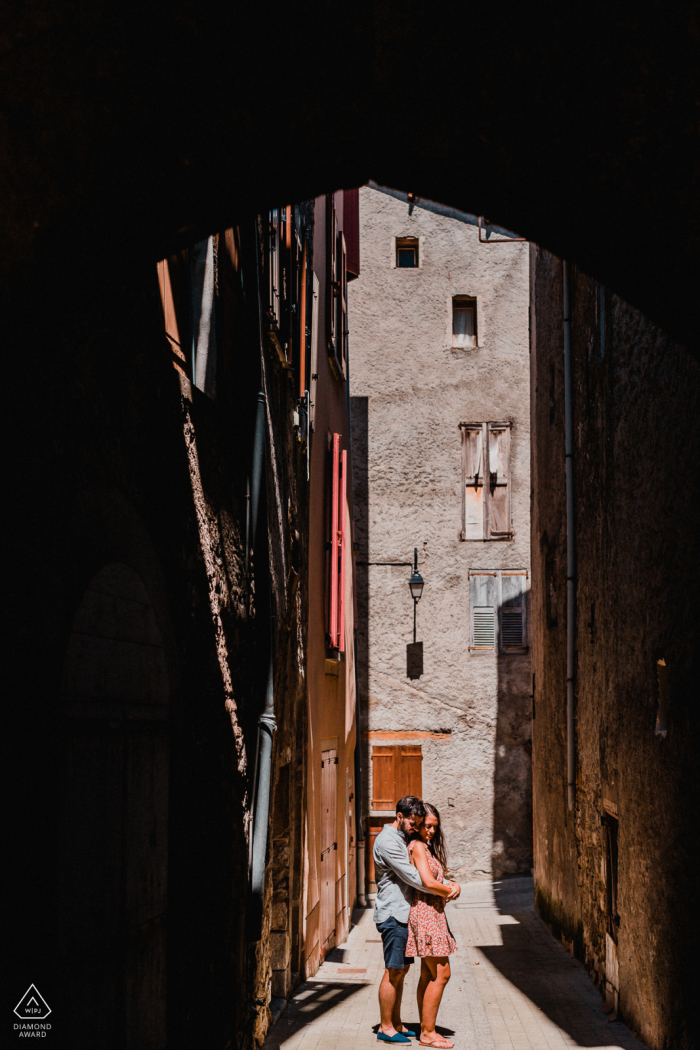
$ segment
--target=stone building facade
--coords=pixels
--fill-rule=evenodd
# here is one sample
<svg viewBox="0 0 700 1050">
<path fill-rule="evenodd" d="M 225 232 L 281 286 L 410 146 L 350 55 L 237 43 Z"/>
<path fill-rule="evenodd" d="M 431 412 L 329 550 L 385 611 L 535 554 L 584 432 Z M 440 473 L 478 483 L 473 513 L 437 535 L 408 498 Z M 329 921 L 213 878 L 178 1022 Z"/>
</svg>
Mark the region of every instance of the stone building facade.
<svg viewBox="0 0 700 1050">
<path fill-rule="evenodd" d="M 533 434 L 532 607 L 534 858 L 537 909 L 552 931 L 585 963 L 609 1003 L 653 1050 L 696 1047 L 700 1028 L 694 961 L 698 943 L 694 903 L 699 865 L 696 817 L 699 805 L 697 687 L 699 652 L 693 611 L 700 579 L 698 457 L 700 450 L 700 367 L 690 353 L 637 311 L 572 265 L 569 269 L 573 510 L 567 527 L 565 460 L 564 274 L 561 259 L 534 247 L 531 252 Z M 574 665 L 573 780 L 570 806 L 567 788 L 567 601 L 567 528 L 575 538 L 573 626 Z"/>
<path fill-rule="evenodd" d="M 532 853 L 530 733 L 531 685 L 528 627 L 530 579 L 530 482 L 528 308 L 529 253 L 526 243 L 481 244 L 475 217 L 371 185 L 360 190 L 362 273 L 349 291 L 351 391 L 358 590 L 358 675 L 363 726 L 364 810 L 368 834 L 368 877 L 372 885 L 371 845 L 377 832 L 392 815 L 396 798 L 410 790 L 438 805 L 446 831 L 451 869 L 461 879 L 486 879 L 531 872 Z M 413 645 L 413 605 L 408 587 L 411 566 L 380 563 L 412 563 L 415 548 L 425 587 L 417 608 L 417 645 Z"/>
</svg>

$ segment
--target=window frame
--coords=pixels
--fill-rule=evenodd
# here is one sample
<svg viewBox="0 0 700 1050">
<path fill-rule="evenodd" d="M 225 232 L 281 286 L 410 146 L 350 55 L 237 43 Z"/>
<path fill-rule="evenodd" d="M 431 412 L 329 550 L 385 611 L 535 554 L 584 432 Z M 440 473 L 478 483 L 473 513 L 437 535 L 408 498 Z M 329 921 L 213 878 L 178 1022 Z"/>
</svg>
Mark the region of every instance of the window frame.
<svg viewBox="0 0 700 1050">
<path fill-rule="evenodd" d="M 399 269 L 420 269 L 420 239 L 417 237 L 395 237 L 395 251 L 394 268 Z M 399 252 L 403 250 L 414 250 L 414 266 L 401 266 L 399 262 Z"/>
<path fill-rule="evenodd" d="M 478 330 L 478 318 L 477 297 L 469 295 L 453 295 L 451 302 L 451 344 L 453 349 L 460 350 L 464 350 L 475 349 L 479 347 Z M 456 336 L 454 325 L 456 309 L 464 309 L 470 307 L 473 311 L 473 343 L 465 345 L 459 345 L 455 342 Z"/>
<path fill-rule="evenodd" d="M 526 654 L 529 650 L 528 584 L 529 580 L 529 569 L 468 569 L 469 589 L 469 637 L 468 652 L 470 656 L 483 656 L 494 655 L 501 656 Z M 493 608 L 494 640 L 493 646 L 475 645 L 475 610 L 487 607 Z M 504 610 L 508 608 L 519 608 L 521 612 L 521 645 L 504 645 Z M 478 576 L 493 579 L 493 601 L 491 606 L 477 605 L 473 598 L 476 587 L 471 583 Z M 519 594 L 521 601 L 520 606 L 508 605 L 514 596 L 504 599 L 503 580 L 520 576 L 523 581 Z"/>
<path fill-rule="evenodd" d="M 459 535 L 461 541 L 496 542 L 513 540 L 512 503 L 511 434 L 513 425 L 511 421 L 463 422 L 458 425 L 461 434 L 462 488 L 462 525 Z M 479 535 L 467 535 L 467 488 L 473 488 L 482 493 L 482 521 Z M 499 515 L 507 521 L 507 529 L 494 530 L 493 525 L 496 515 L 496 490 L 505 490 L 504 500 L 505 508 L 499 506 Z M 470 444 L 468 435 L 481 435 L 478 459 L 478 473 L 469 469 L 476 464 L 467 461 L 470 456 Z M 501 451 L 501 470 L 491 471 L 493 455 L 493 438 L 497 434 L 502 443 L 496 454 Z M 491 481 L 494 473 L 497 480 Z M 484 481 L 488 475 L 488 484 Z"/>
</svg>

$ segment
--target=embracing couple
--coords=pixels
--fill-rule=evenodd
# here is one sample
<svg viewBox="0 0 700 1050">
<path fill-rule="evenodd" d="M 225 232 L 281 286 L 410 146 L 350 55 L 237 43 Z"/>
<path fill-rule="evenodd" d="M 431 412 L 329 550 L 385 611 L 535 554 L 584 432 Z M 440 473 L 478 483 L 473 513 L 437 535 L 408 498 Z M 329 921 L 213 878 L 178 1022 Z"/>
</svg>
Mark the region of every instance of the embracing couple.
<svg viewBox="0 0 700 1050">
<path fill-rule="evenodd" d="M 461 887 L 444 879 L 446 856 L 438 809 L 414 796 L 405 796 L 396 804 L 396 819 L 385 826 L 376 838 L 373 851 L 377 889 L 374 918 L 382 939 L 385 968 L 379 991 L 381 1021 L 377 1035 L 379 1040 L 395 1043 L 408 1043 L 415 1033 L 404 1026 L 401 1020 L 401 1005 L 404 978 L 416 955 L 421 958 L 421 970 L 417 993 L 420 1022 L 420 1044 L 448 1050 L 455 1045 L 437 1033 L 435 1027 L 437 1014 L 444 989 L 450 977 L 449 955 L 457 951 L 457 944 L 449 929 L 444 911 L 445 902 L 459 896 Z"/>
</svg>

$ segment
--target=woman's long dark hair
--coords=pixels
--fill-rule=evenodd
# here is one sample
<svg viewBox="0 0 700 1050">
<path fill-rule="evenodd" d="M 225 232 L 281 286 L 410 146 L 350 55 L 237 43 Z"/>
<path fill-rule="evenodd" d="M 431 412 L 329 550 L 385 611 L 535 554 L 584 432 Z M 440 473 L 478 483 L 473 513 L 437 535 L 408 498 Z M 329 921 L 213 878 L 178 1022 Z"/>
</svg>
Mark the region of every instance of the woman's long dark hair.
<svg viewBox="0 0 700 1050">
<path fill-rule="evenodd" d="M 447 857 L 445 840 L 442 831 L 440 814 L 436 807 L 429 803 L 423 802 L 427 814 L 434 816 L 437 820 L 438 824 L 433 837 L 427 847 L 442 866 L 445 872 L 447 869 Z"/>
</svg>

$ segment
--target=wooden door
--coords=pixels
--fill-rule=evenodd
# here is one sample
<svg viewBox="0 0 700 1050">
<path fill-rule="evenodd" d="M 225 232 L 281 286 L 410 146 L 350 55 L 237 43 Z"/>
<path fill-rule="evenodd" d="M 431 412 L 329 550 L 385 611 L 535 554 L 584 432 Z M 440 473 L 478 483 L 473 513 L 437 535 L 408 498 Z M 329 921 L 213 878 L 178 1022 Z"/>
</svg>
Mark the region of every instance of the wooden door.
<svg viewBox="0 0 700 1050">
<path fill-rule="evenodd" d="M 335 906 L 336 862 L 337 843 L 336 834 L 337 765 L 338 761 L 336 749 L 322 751 L 321 807 L 320 910 L 320 941 L 322 957 L 335 945 L 335 924 L 336 910 Z"/>
</svg>

